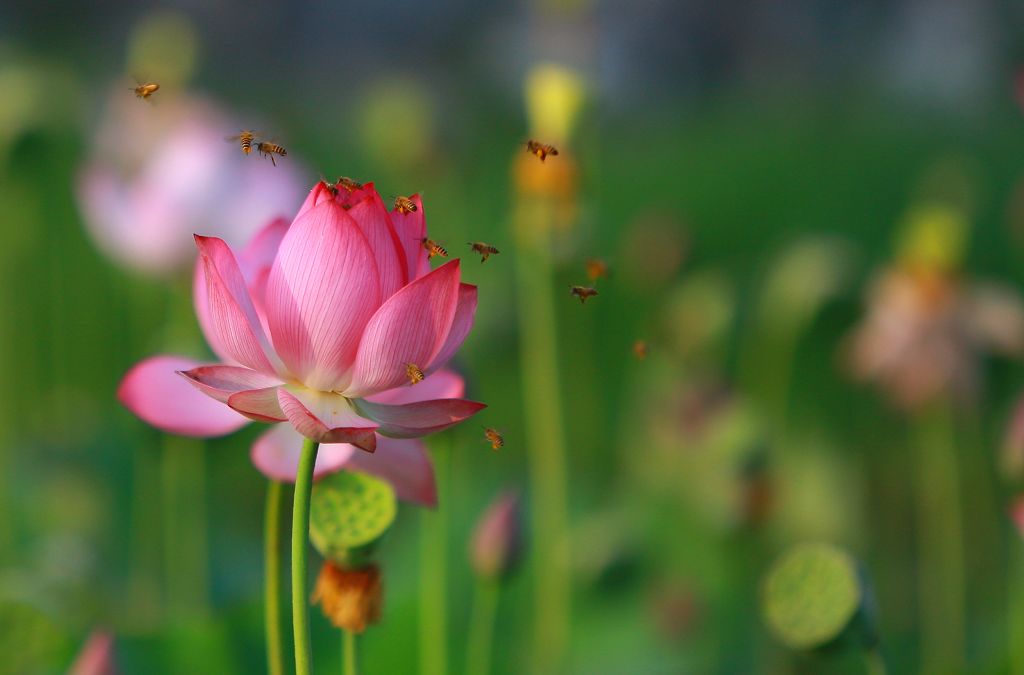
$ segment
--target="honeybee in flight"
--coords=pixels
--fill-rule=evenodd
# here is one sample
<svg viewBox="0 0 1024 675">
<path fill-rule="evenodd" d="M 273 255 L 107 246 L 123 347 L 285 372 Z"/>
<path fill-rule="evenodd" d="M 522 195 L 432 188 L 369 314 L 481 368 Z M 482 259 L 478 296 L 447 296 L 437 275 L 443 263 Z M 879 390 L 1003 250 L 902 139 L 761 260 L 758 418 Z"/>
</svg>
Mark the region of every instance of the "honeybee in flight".
<svg viewBox="0 0 1024 675">
<path fill-rule="evenodd" d="M 559 153 L 557 149 L 553 146 L 548 144 L 544 144 L 534 140 L 529 140 L 526 144 L 527 151 L 539 158 L 542 162 L 549 156 L 557 156 Z"/>
<path fill-rule="evenodd" d="M 593 258 L 586 261 L 586 270 L 588 278 L 592 282 L 608 277 L 610 273 L 610 269 L 606 262 L 601 259 Z"/>
<path fill-rule="evenodd" d="M 225 140 L 229 142 L 239 142 L 242 150 L 245 155 L 249 155 L 252 150 L 252 146 L 257 132 L 250 130 L 242 130 L 239 134 L 225 138 Z"/>
<path fill-rule="evenodd" d="M 638 360 L 642 360 L 646 358 L 649 352 L 649 348 L 648 344 L 645 340 L 639 339 L 633 343 L 633 351 L 634 355 Z"/>
<path fill-rule="evenodd" d="M 406 374 L 411 386 L 423 381 L 425 376 L 422 370 L 417 365 L 410 363 L 406 363 Z"/>
<path fill-rule="evenodd" d="M 582 305 L 587 299 L 591 297 L 596 296 L 599 294 L 597 290 L 591 287 L 588 287 L 575 285 L 571 287 L 571 295 L 578 297 Z"/>
<path fill-rule="evenodd" d="M 277 144 L 263 141 L 256 142 L 256 149 L 262 156 L 270 158 L 274 166 L 276 166 L 275 155 L 284 157 L 288 154 L 285 148 Z"/>
<path fill-rule="evenodd" d="M 486 440 L 490 443 L 493 450 L 497 450 L 503 447 L 504 443 L 504 439 L 501 433 L 492 428 L 484 428 L 484 435 Z"/>
<path fill-rule="evenodd" d="M 157 83 L 143 83 L 131 89 L 139 99 L 147 99 L 160 89 L 160 85 Z"/>
<path fill-rule="evenodd" d="M 338 187 L 343 187 L 350 192 L 362 189 L 364 185 L 347 177 L 339 177 L 336 184 Z M 415 204 L 413 204 L 413 210 L 415 210 Z"/>
<path fill-rule="evenodd" d="M 403 214 L 403 215 L 417 211 L 417 205 L 412 199 L 402 196 L 395 197 L 394 209 Z"/>
<path fill-rule="evenodd" d="M 441 245 L 429 238 L 424 238 L 420 240 L 423 247 L 428 253 L 428 259 L 438 256 L 448 258 L 448 251 Z"/>
<path fill-rule="evenodd" d="M 482 242 L 466 242 L 471 246 L 471 250 L 476 253 L 481 255 L 481 263 L 486 262 L 490 255 L 494 255 L 499 253 L 499 250 L 495 247 L 489 244 Z"/>
</svg>

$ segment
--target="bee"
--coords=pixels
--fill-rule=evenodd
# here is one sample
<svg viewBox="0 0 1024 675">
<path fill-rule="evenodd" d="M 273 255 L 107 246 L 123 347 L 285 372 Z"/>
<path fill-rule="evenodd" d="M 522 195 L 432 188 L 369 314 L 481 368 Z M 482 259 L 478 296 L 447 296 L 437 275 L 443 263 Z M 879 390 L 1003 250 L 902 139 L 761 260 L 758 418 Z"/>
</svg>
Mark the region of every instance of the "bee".
<svg viewBox="0 0 1024 675">
<path fill-rule="evenodd" d="M 634 343 L 632 348 L 634 355 L 638 360 L 642 360 L 646 358 L 649 352 L 649 348 L 648 344 L 645 340 L 639 339 L 634 342 Z"/>
<path fill-rule="evenodd" d="M 362 189 L 364 184 L 355 181 L 347 177 L 339 177 L 337 181 L 337 185 L 344 188 L 350 192 Z M 415 204 L 413 204 L 413 208 L 410 210 L 415 210 Z"/>
<path fill-rule="evenodd" d="M 406 374 L 411 386 L 423 381 L 425 376 L 422 370 L 416 365 L 412 363 L 406 363 Z"/>
<path fill-rule="evenodd" d="M 481 263 L 486 262 L 490 255 L 494 255 L 499 253 L 499 250 L 493 246 L 483 242 L 466 242 L 471 246 L 471 250 L 476 253 L 481 255 Z"/>
<path fill-rule="evenodd" d="M 553 146 L 548 144 L 544 144 L 534 140 L 529 140 L 526 144 L 527 151 L 539 158 L 543 162 L 548 155 L 557 156 L 559 153 L 557 149 Z"/>
<path fill-rule="evenodd" d="M 273 165 L 276 166 L 275 155 L 284 157 L 288 154 L 285 148 L 277 144 L 263 141 L 256 142 L 256 149 L 262 156 L 269 157 L 271 160 Z"/>
<path fill-rule="evenodd" d="M 493 450 L 498 450 L 504 446 L 504 439 L 501 433 L 492 428 L 484 428 L 484 438 L 490 443 Z"/>
<path fill-rule="evenodd" d="M 245 155 L 249 155 L 252 150 L 252 146 L 257 132 L 249 130 L 242 130 L 239 134 L 225 138 L 225 140 L 229 142 L 239 142 L 242 150 Z"/>
<path fill-rule="evenodd" d="M 591 287 L 588 287 L 575 285 L 571 287 L 571 295 L 578 297 L 582 305 L 587 299 L 593 296 L 597 296 L 599 294 L 597 290 Z"/>
<path fill-rule="evenodd" d="M 407 197 L 399 196 L 395 198 L 394 209 L 404 215 L 413 212 L 417 212 L 417 206 L 415 202 Z"/>
<path fill-rule="evenodd" d="M 145 83 L 129 89 L 134 92 L 137 97 L 141 99 L 147 99 L 160 89 L 160 85 L 157 83 Z"/>
<path fill-rule="evenodd" d="M 586 260 L 586 270 L 589 281 L 594 282 L 600 279 L 607 278 L 610 274 L 610 269 L 606 262 L 601 259 L 594 258 Z"/>
<path fill-rule="evenodd" d="M 428 253 L 428 259 L 432 258 L 435 256 L 448 257 L 448 251 L 438 243 L 428 238 L 424 238 L 420 240 L 423 247 Z"/>
</svg>

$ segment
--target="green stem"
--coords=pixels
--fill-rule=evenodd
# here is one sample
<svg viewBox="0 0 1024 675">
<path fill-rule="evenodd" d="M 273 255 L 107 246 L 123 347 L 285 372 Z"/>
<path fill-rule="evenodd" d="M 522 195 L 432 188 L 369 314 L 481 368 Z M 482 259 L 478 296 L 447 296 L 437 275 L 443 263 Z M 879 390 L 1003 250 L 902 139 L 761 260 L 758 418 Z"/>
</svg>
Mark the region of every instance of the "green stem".
<svg viewBox="0 0 1024 675">
<path fill-rule="evenodd" d="M 344 675 L 358 675 L 359 670 L 358 663 L 357 634 L 351 631 L 343 630 L 343 671 Z"/>
<path fill-rule="evenodd" d="M 918 598 L 920 617 L 921 651 L 921 673 L 961 672 L 964 656 L 966 591 L 965 586 L 962 510 L 957 452 L 949 406 L 936 406 L 919 414 L 916 420 L 918 435 L 916 447 L 918 454 L 916 463 L 918 512 Z"/>
<path fill-rule="evenodd" d="M 500 590 L 500 582 L 491 580 L 478 579 L 475 589 L 467 644 L 466 675 L 490 675 L 492 650 L 496 611 Z"/>
<path fill-rule="evenodd" d="M 1011 545 L 1009 576 L 1009 616 L 1008 620 L 1009 634 L 1009 662 L 1011 675 L 1024 675 L 1024 614 L 1024 547 L 1014 529 Z"/>
<path fill-rule="evenodd" d="M 319 444 L 309 439 L 304 439 L 294 490 L 291 547 L 291 568 L 292 610 L 296 675 L 309 675 L 312 671 L 312 654 L 309 631 L 309 618 L 307 598 L 307 543 L 308 539 L 310 503 L 313 473 Z"/>
<path fill-rule="evenodd" d="M 864 651 L 864 656 L 866 665 L 866 669 L 869 675 L 887 675 L 887 669 L 885 661 L 879 648 L 875 646 Z"/>
<path fill-rule="evenodd" d="M 420 675 L 446 675 L 448 671 L 447 581 L 446 577 L 448 530 L 445 490 L 448 480 L 448 465 L 451 453 L 446 451 L 434 454 L 435 471 L 438 496 L 438 508 L 432 512 L 424 508 L 421 512 L 420 578 L 419 598 L 420 618 Z"/>
<path fill-rule="evenodd" d="M 265 571 L 264 588 L 265 616 L 265 629 L 268 669 L 269 675 L 284 675 L 283 652 L 283 639 L 280 621 L 280 586 L 281 564 L 280 537 L 280 509 L 283 489 L 280 481 L 269 481 L 266 498 L 264 540 Z"/>
<path fill-rule="evenodd" d="M 556 222 L 555 205 L 541 200 L 522 202 L 518 216 L 519 251 L 516 260 L 521 369 L 524 403 L 526 445 L 528 452 L 532 502 L 531 512 L 535 546 L 534 627 L 536 670 L 542 673 L 561 672 L 569 638 L 570 620 L 569 540 L 566 453 L 559 379 L 559 364 L 550 234 Z M 565 288 L 563 301 L 573 301 Z"/>
</svg>

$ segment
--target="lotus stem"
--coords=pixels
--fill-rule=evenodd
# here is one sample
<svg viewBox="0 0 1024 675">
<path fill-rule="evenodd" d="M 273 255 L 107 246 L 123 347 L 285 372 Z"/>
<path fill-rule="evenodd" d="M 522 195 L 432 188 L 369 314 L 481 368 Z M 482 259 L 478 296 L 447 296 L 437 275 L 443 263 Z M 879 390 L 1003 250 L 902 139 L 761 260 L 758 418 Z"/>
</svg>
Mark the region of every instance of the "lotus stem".
<svg viewBox="0 0 1024 675">
<path fill-rule="evenodd" d="M 516 258 L 518 312 L 520 328 L 520 363 L 524 401 L 526 447 L 528 452 L 532 504 L 531 513 L 535 548 L 534 565 L 534 655 L 538 672 L 560 672 L 568 643 L 570 624 L 569 536 L 566 456 L 562 406 L 559 388 L 559 365 L 550 234 L 557 219 L 555 205 L 544 199 L 521 203 L 518 215 L 519 252 Z"/>
<path fill-rule="evenodd" d="M 347 630 L 343 630 L 343 671 L 344 675 L 358 675 L 359 670 L 358 663 L 358 636 L 355 632 Z"/>
<path fill-rule="evenodd" d="M 444 675 L 448 674 L 447 565 L 448 524 L 445 492 L 448 484 L 448 465 L 450 461 L 450 448 L 442 448 L 441 452 L 434 453 L 434 461 L 438 500 L 437 509 L 432 512 L 425 509 L 421 511 L 420 580 L 419 594 L 420 622 L 420 675 Z"/>
<path fill-rule="evenodd" d="M 949 406 L 937 405 L 918 413 L 915 422 L 917 428 L 915 473 L 917 477 L 918 523 L 917 578 L 919 582 L 918 599 L 920 615 L 921 672 L 961 672 L 964 655 L 966 596 L 963 551 L 963 527 L 957 451 Z"/>
<path fill-rule="evenodd" d="M 310 502 L 314 468 L 319 444 L 307 438 L 303 444 L 294 490 L 292 521 L 291 554 L 291 571 L 292 611 L 296 675 L 309 675 L 312 671 L 312 654 L 309 630 L 309 616 L 307 598 L 308 575 L 307 564 L 307 545 L 309 529 Z"/>
<path fill-rule="evenodd" d="M 466 675 L 490 675 L 491 663 L 496 612 L 500 591 L 500 581 L 479 578 L 475 587 L 467 647 Z"/>
<path fill-rule="evenodd" d="M 264 551 L 265 563 L 264 594 L 265 630 L 268 670 L 269 675 L 284 675 L 283 652 L 283 639 L 280 621 L 280 586 L 281 564 L 280 537 L 280 510 L 282 495 L 282 484 L 278 481 L 269 481 L 267 490 L 264 525 Z"/>
</svg>

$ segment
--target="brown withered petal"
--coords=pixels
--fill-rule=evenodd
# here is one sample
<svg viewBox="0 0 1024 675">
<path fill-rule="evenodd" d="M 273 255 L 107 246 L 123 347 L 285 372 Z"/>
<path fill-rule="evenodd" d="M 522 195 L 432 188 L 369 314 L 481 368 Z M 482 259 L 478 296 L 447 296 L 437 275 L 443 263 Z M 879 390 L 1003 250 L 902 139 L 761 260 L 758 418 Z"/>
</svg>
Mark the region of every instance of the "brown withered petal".
<svg viewBox="0 0 1024 675">
<path fill-rule="evenodd" d="M 314 604 L 320 604 L 324 614 L 334 626 L 355 633 L 361 633 L 370 625 L 378 622 L 381 616 L 382 600 L 382 586 L 380 570 L 375 564 L 357 569 L 345 569 L 330 561 L 326 561 L 320 571 L 311 599 Z"/>
</svg>

